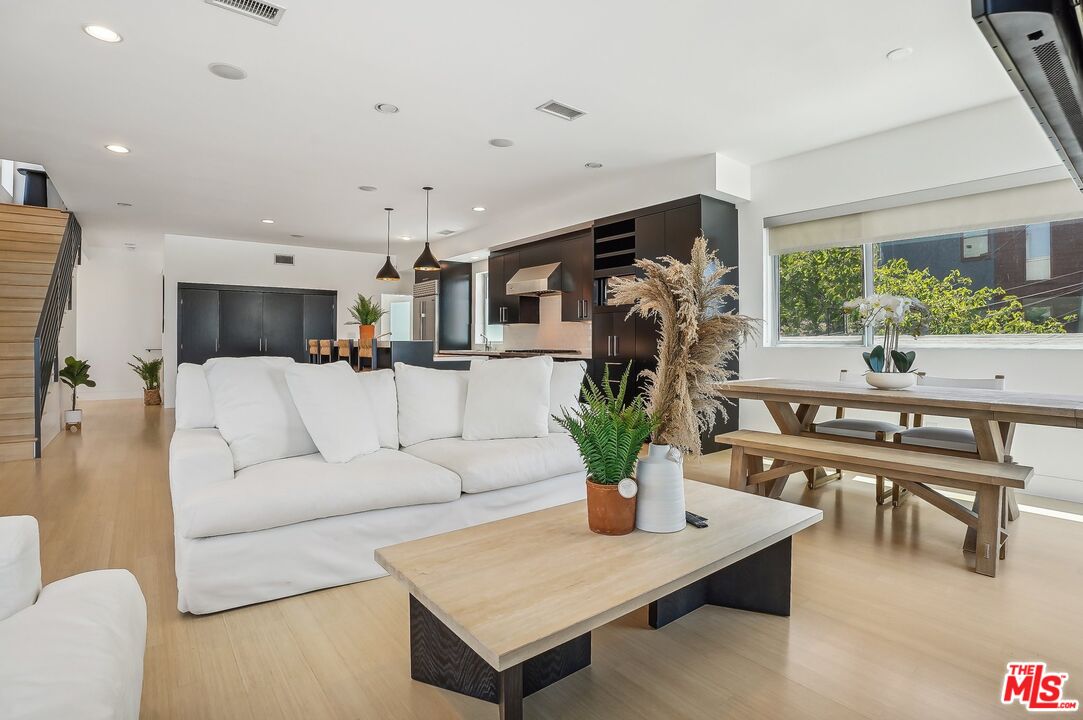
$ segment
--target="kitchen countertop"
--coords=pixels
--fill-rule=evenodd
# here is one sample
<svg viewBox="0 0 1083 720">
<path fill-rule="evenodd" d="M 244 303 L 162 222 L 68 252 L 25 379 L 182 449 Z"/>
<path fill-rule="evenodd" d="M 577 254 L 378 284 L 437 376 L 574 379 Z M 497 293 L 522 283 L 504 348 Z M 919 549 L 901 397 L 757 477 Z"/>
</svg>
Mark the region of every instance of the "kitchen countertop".
<svg viewBox="0 0 1083 720">
<path fill-rule="evenodd" d="M 445 350 L 438 352 L 434 359 L 438 361 L 443 360 L 455 360 L 465 357 L 489 357 L 496 358 L 529 357 L 541 356 L 536 353 L 525 353 L 512 350 L 493 351 L 477 350 Z M 590 356 L 579 353 L 565 353 L 551 354 L 547 353 L 548 356 L 559 359 L 575 359 L 590 360 Z"/>
</svg>

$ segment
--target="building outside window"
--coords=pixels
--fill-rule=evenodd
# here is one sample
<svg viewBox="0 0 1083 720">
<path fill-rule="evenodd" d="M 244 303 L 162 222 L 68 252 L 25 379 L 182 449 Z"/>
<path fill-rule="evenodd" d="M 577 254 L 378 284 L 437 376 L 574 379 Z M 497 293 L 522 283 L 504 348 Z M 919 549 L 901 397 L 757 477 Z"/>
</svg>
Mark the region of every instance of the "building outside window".
<svg viewBox="0 0 1083 720">
<path fill-rule="evenodd" d="M 871 343 L 840 305 L 848 299 L 876 292 L 914 297 L 928 305 L 931 315 L 930 336 L 983 336 L 1058 335 L 1080 333 L 1083 302 L 1083 219 L 1078 219 L 841 247 L 781 253 L 775 258 L 778 341 Z"/>
</svg>

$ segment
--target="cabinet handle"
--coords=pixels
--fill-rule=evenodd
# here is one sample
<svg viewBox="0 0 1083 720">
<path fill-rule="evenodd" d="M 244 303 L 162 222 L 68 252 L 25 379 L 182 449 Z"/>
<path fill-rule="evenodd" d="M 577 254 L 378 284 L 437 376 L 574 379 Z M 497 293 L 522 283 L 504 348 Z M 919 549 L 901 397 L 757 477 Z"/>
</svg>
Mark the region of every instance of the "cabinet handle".
<svg viewBox="0 0 1083 720">
<path fill-rule="evenodd" d="M 614 355 L 619 355 L 619 336 L 614 336 L 613 345 L 614 343 Z"/>
</svg>

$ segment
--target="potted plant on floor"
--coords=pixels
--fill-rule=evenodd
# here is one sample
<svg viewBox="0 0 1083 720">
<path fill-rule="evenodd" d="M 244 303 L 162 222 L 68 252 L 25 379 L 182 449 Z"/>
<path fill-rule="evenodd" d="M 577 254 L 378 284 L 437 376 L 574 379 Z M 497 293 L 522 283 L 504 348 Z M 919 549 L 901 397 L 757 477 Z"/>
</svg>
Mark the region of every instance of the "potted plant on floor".
<svg viewBox="0 0 1083 720">
<path fill-rule="evenodd" d="M 72 409 L 64 413 L 65 430 L 77 431 L 81 429 L 82 411 L 76 408 L 77 396 L 77 390 L 78 386 L 95 387 L 96 383 L 90 378 L 89 373 L 90 364 L 84 360 L 79 360 L 69 355 L 64 362 L 64 367 L 58 371 L 59 380 L 72 389 Z"/>
<path fill-rule="evenodd" d="M 562 416 L 554 416 L 558 423 L 567 430 L 578 448 L 587 470 L 587 498 L 588 524 L 591 531 L 605 535 L 622 535 L 630 533 L 635 527 L 637 486 L 631 478 L 639 450 L 656 426 L 653 416 L 645 408 L 643 398 L 638 396 L 627 406 L 622 401 L 628 383 L 631 362 L 623 375 L 617 392 L 613 391 L 607 364 L 601 389 L 587 376 L 583 404 L 574 411 L 565 409 Z"/>
<path fill-rule="evenodd" d="M 685 263 L 668 256 L 657 260 L 639 259 L 635 264 L 644 277 L 614 278 L 609 282 L 614 305 L 632 305 L 629 313 L 656 320 L 660 326 L 655 371 L 644 371 L 646 407 L 657 419 L 647 457 L 639 461 L 637 476 L 639 491 L 636 527 L 651 532 L 677 532 L 685 527 L 683 456 L 701 454 L 700 433 L 712 427 L 717 414 L 728 417 L 720 387 L 735 374 L 726 366 L 735 358 L 741 342 L 756 330 L 756 321 L 729 309 L 737 304 L 736 287 L 722 282 L 731 269 L 719 261 L 702 236 L 695 240 L 689 262 Z"/>
<path fill-rule="evenodd" d="M 128 364 L 144 383 L 144 406 L 156 406 L 162 404 L 160 389 L 160 379 L 163 362 L 163 358 L 151 359 L 144 359 L 133 355 L 134 363 L 129 362 Z"/>
<path fill-rule="evenodd" d="M 375 325 L 386 312 L 380 308 L 378 303 L 371 298 L 358 293 L 355 303 L 348 309 L 355 321 L 349 324 L 356 324 L 360 325 L 359 334 L 359 347 L 365 347 L 370 345 L 375 335 Z"/>
<path fill-rule="evenodd" d="M 864 328 L 871 328 L 874 336 L 881 329 L 885 338 L 883 344 L 875 346 L 871 351 L 862 354 L 869 371 L 864 375 L 868 384 L 877 389 L 896 390 L 908 388 L 914 384 L 916 377 L 913 373 L 916 356 L 914 351 L 903 352 L 898 349 L 900 334 L 907 333 L 916 338 L 928 330 L 929 311 L 925 305 L 913 298 L 886 294 L 876 294 L 866 297 L 857 298 L 843 303 L 843 309 L 852 313 Z"/>
</svg>

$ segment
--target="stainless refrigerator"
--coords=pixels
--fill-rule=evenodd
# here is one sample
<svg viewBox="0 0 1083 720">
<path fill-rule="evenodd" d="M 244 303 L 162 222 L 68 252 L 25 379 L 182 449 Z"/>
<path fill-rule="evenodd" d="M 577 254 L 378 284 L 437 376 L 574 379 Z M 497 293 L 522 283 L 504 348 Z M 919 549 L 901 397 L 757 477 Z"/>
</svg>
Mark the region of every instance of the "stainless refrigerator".
<svg viewBox="0 0 1083 720">
<path fill-rule="evenodd" d="M 416 341 L 421 340 L 428 340 L 434 343 L 434 351 L 438 349 L 438 300 L 439 280 L 433 280 L 415 283 L 413 294 L 413 313 L 411 327 L 411 339 Z"/>
</svg>

